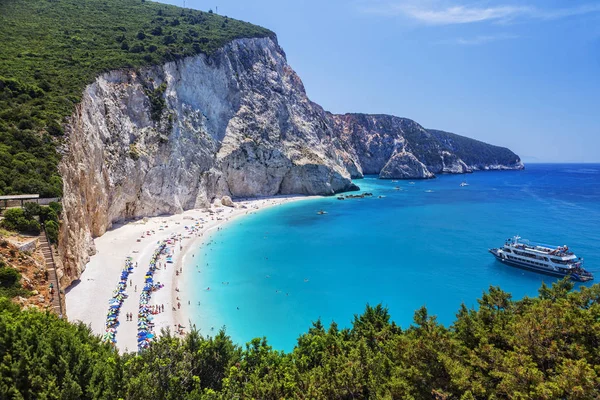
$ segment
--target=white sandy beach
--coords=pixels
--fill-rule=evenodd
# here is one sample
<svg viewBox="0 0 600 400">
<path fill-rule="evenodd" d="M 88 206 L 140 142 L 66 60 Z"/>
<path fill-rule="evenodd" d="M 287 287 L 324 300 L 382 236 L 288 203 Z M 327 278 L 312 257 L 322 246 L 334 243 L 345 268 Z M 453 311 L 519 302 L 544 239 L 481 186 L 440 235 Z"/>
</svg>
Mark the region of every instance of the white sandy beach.
<svg viewBox="0 0 600 400">
<path fill-rule="evenodd" d="M 168 239 L 179 234 L 183 239 L 170 246 L 174 254 L 172 264 L 165 264 L 165 256 L 161 256 L 160 261 L 161 268 L 154 272 L 154 283 L 160 282 L 164 287 L 152 293 L 150 305 L 164 305 L 164 311 L 154 315 L 154 333 L 159 334 L 162 328 L 169 328 L 174 333 L 178 324 L 188 327 L 188 297 L 185 292 L 186 285 L 180 283 L 191 271 L 186 271 L 186 255 L 189 249 L 197 249 L 208 234 L 234 218 L 249 214 L 261 209 L 293 201 L 311 198 L 306 196 L 280 196 L 275 197 L 236 201 L 235 208 L 227 207 L 212 207 L 211 211 L 206 210 L 190 210 L 178 215 L 154 217 L 117 226 L 95 240 L 97 254 L 92 256 L 79 281 L 68 290 L 66 295 L 67 315 L 70 321 L 81 321 L 90 326 L 94 333 L 101 335 L 105 333 L 106 319 L 110 300 L 117 286 L 127 257 L 133 257 L 133 264 L 137 266 L 129 277 L 131 282 L 126 291 L 128 298 L 123 302 L 119 316 L 120 324 L 116 331 L 117 346 L 120 351 L 137 351 L 137 317 L 141 291 L 144 286 L 144 277 L 149 265 L 150 260 L 160 241 Z M 191 236 L 186 228 L 197 223 L 199 228 Z M 126 313 L 133 313 L 133 321 L 126 321 Z M 175 271 L 182 269 L 178 276 Z M 176 303 L 180 303 L 180 310 Z"/>
</svg>

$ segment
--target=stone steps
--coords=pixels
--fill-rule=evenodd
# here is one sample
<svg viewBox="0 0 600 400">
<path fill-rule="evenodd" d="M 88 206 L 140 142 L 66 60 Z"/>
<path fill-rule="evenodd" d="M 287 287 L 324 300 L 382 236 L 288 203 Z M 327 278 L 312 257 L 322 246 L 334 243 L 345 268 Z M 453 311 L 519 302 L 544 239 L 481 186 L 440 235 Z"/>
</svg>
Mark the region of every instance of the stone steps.
<svg viewBox="0 0 600 400">
<path fill-rule="evenodd" d="M 54 289 L 54 293 L 52 298 L 51 305 L 53 309 L 57 314 L 62 315 L 61 298 L 60 288 L 58 280 L 58 276 L 56 270 L 56 266 L 54 262 L 52 250 L 51 246 L 48 240 L 44 231 L 43 230 L 39 238 L 39 243 L 45 262 L 48 273 L 48 285 L 52 284 Z"/>
</svg>

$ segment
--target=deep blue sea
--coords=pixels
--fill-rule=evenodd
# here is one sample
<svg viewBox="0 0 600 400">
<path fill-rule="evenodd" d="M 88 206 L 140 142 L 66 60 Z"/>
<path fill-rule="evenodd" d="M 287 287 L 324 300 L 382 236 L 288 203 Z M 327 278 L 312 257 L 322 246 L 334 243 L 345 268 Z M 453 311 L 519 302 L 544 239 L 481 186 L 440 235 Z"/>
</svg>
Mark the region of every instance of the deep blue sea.
<svg viewBox="0 0 600 400">
<path fill-rule="evenodd" d="M 394 321 L 403 327 L 410 326 L 415 310 L 423 305 L 444 324 L 450 326 L 461 303 L 476 308 L 478 297 L 492 285 L 497 285 L 517 298 L 536 295 L 542 282 L 553 283 L 555 278 L 505 266 L 494 260 L 487 248 L 502 246 L 505 239 L 515 235 L 548 244 L 567 245 L 579 256 L 585 258 L 585 267 L 595 273 L 596 281 L 600 281 L 600 165 L 530 164 L 522 171 L 478 172 L 466 175 L 444 175 L 432 180 L 395 182 L 369 177 L 356 181 L 362 190 L 374 193 L 373 198 L 338 200 L 334 197 L 302 201 L 271 208 L 233 221 L 222 230 L 213 234 L 214 244 L 196 250 L 193 267 L 201 269 L 188 283 L 193 289 L 193 320 L 204 334 L 215 334 L 222 325 L 235 342 L 243 344 L 255 337 L 266 336 L 273 348 L 291 351 L 298 337 L 319 317 L 326 326 L 334 319 L 340 326 L 350 326 L 354 314 L 361 313 L 367 303 L 387 305 Z M 324 216 L 316 213 L 321 209 L 328 212 Z M 459 187 L 464 179 L 470 186 Z"/>
</svg>

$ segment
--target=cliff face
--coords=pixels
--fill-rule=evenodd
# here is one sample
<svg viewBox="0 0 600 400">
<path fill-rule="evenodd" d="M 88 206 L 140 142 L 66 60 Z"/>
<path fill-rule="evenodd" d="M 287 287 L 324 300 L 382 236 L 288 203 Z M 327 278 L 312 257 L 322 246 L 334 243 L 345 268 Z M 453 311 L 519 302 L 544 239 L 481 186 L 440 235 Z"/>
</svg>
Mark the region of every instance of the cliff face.
<svg viewBox="0 0 600 400">
<path fill-rule="evenodd" d="M 491 145 L 458 135 L 441 131 L 427 130 L 413 120 L 387 115 L 347 114 L 343 115 L 331 115 L 337 135 L 345 142 L 351 144 L 350 152 L 357 160 L 364 174 L 378 174 L 382 178 L 409 179 L 426 179 L 442 173 L 468 173 L 474 170 L 495 169 L 522 169 L 523 165 L 518 156 L 508 149 Z"/>
<path fill-rule="evenodd" d="M 138 71 L 115 71 L 101 76 L 85 90 L 83 98 L 66 129 L 67 137 L 60 168 L 64 183 L 63 218 L 60 235 L 60 250 L 65 271 L 63 286 L 78 278 L 94 248 L 92 238 L 103 234 L 114 222 L 138 217 L 174 213 L 207 205 L 217 196 L 247 197 L 281 194 L 315 194 L 328 195 L 356 188 L 349 179 L 375 173 L 385 178 L 429 178 L 440 172 L 466 172 L 491 166 L 519 167 L 516 155 L 513 164 L 503 164 L 486 157 L 466 157 L 465 138 L 437 131 L 428 131 L 409 119 L 380 115 L 331 115 L 308 99 L 301 81 L 287 63 L 282 49 L 270 38 L 237 39 L 210 56 L 202 55 Z"/>
</svg>

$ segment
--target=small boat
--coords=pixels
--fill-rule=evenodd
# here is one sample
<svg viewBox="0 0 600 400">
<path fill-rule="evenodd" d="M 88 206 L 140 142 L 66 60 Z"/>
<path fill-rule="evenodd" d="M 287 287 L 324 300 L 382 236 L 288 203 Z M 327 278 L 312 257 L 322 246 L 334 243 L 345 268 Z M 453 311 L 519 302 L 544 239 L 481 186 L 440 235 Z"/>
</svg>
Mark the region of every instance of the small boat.
<svg viewBox="0 0 600 400">
<path fill-rule="evenodd" d="M 414 185 L 416 183 L 414 182 L 409 182 L 410 185 Z"/>
<path fill-rule="evenodd" d="M 344 200 L 346 199 L 342 196 L 338 196 L 337 199 L 340 200 Z"/>
<path fill-rule="evenodd" d="M 318 215 L 322 215 L 327 214 L 327 212 L 323 210 L 321 210 L 317 212 Z"/>
<path fill-rule="evenodd" d="M 431 190 L 425 190 L 426 193 L 432 193 L 435 191 Z"/>
<path fill-rule="evenodd" d="M 397 186 L 393 189 L 398 190 L 402 189 L 401 188 Z"/>
<path fill-rule="evenodd" d="M 462 187 L 466 186 L 470 186 L 469 185 L 466 181 L 462 181 L 464 182 L 461 182 L 460 186 Z"/>
<path fill-rule="evenodd" d="M 399 182 L 397 181 L 399 180 L 393 180 L 390 182 L 395 183 Z"/>
<path fill-rule="evenodd" d="M 569 277 L 573 280 L 582 282 L 593 280 L 593 274 L 583 268 L 583 259 L 578 257 L 566 246 L 551 246 L 539 244 L 535 244 L 525 240 L 520 243 L 520 236 L 516 236 L 511 239 L 507 239 L 503 247 L 490 249 L 489 252 L 499 261 L 510 266 L 559 277 Z"/>
</svg>

